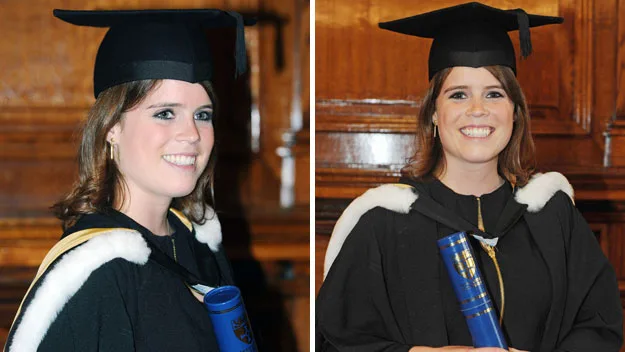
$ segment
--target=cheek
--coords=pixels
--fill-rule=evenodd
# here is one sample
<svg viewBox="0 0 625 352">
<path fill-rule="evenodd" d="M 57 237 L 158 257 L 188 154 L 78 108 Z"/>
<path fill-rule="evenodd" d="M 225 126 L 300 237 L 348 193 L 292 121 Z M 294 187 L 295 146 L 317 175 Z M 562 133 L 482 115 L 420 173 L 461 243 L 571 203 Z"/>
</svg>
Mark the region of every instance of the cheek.
<svg viewBox="0 0 625 352">
<path fill-rule="evenodd" d="M 211 126 L 207 126 L 209 127 L 204 127 L 199 129 L 200 136 L 200 140 L 201 148 L 205 151 L 210 152 L 212 149 L 214 145 L 214 128 Z"/>
<path fill-rule="evenodd" d="M 447 109 L 445 115 L 439 117 L 438 126 L 440 135 L 453 135 L 458 128 L 458 114 L 455 114 Z"/>
<path fill-rule="evenodd" d="M 503 133 L 501 135 L 501 143 L 505 147 L 510 141 L 513 133 L 514 123 L 512 115 L 513 114 L 510 110 L 509 115 L 510 117 L 502 120 L 500 124 L 499 129 L 501 129 Z"/>
<path fill-rule="evenodd" d="M 446 104 L 441 104 L 441 106 L 437 108 L 437 112 L 439 121 L 439 125 L 441 124 L 444 126 L 452 126 L 457 123 L 457 121 L 463 117 L 467 109 L 467 107 L 461 104 L 448 103 Z"/>
<path fill-rule="evenodd" d="M 135 145 L 138 149 L 142 150 L 146 150 L 157 148 L 165 144 L 169 138 L 169 136 L 161 130 L 153 128 L 146 128 L 141 131 L 141 133 L 136 133 L 131 139 L 131 143 Z"/>
<path fill-rule="evenodd" d="M 129 126 L 123 131 L 124 139 L 125 153 L 126 159 L 138 162 L 150 159 L 149 154 L 158 154 L 169 138 L 168 134 L 163 129 L 153 125 L 146 124 L 141 126 Z"/>
<path fill-rule="evenodd" d="M 506 116 L 505 117 L 502 122 L 502 127 L 503 125 L 505 129 L 508 136 L 509 134 L 509 137 L 512 133 L 512 130 L 514 126 L 514 113 L 512 109 L 507 109 L 502 116 Z"/>
</svg>

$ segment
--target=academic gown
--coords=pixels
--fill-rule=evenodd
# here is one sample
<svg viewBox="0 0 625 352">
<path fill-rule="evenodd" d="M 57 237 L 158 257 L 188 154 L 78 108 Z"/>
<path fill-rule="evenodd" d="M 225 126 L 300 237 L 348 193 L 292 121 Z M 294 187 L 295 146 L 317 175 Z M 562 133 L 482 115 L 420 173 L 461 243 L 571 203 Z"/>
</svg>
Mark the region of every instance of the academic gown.
<svg viewBox="0 0 625 352">
<path fill-rule="evenodd" d="M 316 303 L 317 351 L 407 351 L 413 346 L 439 347 L 454 344 L 471 346 L 471 339 L 440 257 L 436 240 L 442 236 L 471 228 L 451 228 L 418 211 L 415 204 L 428 198 L 437 204 L 448 217 L 461 217 L 476 226 L 477 201 L 469 196 L 458 196 L 438 182 L 421 184 L 404 180 L 411 188 L 380 189 L 377 196 L 367 195 L 352 203 L 343 216 L 356 225 L 346 231 L 345 238 L 319 292 Z M 622 310 L 615 274 L 584 219 L 555 180 L 564 177 L 550 173 L 533 179 L 525 188 L 513 194 L 508 184 L 484 197 L 483 214 L 486 232 L 484 237 L 499 238 L 496 248 L 505 286 L 506 304 L 503 330 L 511 347 L 528 349 L 532 351 L 618 351 L 622 343 Z M 491 260 L 472 239 L 481 270 L 486 279 L 488 290 L 499 312 L 501 306 L 497 277 Z M 402 210 L 391 200 L 403 198 L 407 192 L 415 193 L 415 197 L 404 203 L 411 203 Z M 527 204 L 519 202 L 522 191 Z"/>
<path fill-rule="evenodd" d="M 496 238 L 496 259 L 500 267 L 504 285 L 505 309 L 502 329 L 507 340 L 510 345 L 522 350 L 532 351 L 539 345 L 551 300 L 547 267 L 522 218 L 525 207 L 518 203 L 512 201 L 512 187 L 506 182 L 493 192 L 478 197 L 457 194 L 439 181 L 435 180 L 422 185 L 424 193 L 447 209 L 478 227 L 478 219 L 481 214 L 486 232 L 486 238 Z M 464 318 L 460 311 L 451 283 L 447 278 L 444 266 L 440 266 L 440 286 L 447 333 L 450 345 L 471 345 L 472 341 Z M 487 290 L 495 306 L 496 316 L 501 316 L 501 293 L 499 279 L 493 261 L 475 238 L 469 237 L 477 263 L 484 277 Z M 457 231 L 441 223 L 437 224 L 438 239 L 444 237 Z M 403 181 L 409 184 L 418 185 L 407 180 Z"/>
<path fill-rule="evenodd" d="M 191 293 L 181 276 L 149 258 L 160 250 L 210 287 L 232 284 L 231 269 L 221 247 L 213 252 L 207 244 L 198 241 L 195 230 L 191 231 L 172 212 L 167 217 L 175 232 L 170 236 L 157 236 L 125 215 L 111 209 L 106 214 L 83 215 L 64 235 L 91 228 L 119 228 L 110 233 L 102 234 L 71 250 L 55 261 L 27 295 L 7 340 L 7 351 L 215 351 L 219 351 L 207 310 Z M 85 270 L 83 283 L 79 282 L 77 271 Z M 46 314 L 48 307 L 59 311 L 57 316 Z M 65 292 L 66 287 L 79 286 L 75 292 Z M 131 230 L 120 233 L 119 227 Z M 32 343 L 33 339 L 40 339 L 41 343 Z M 22 328 L 21 336 L 15 332 Z M 42 324 L 40 317 L 47 321 Z"/>
</svg>

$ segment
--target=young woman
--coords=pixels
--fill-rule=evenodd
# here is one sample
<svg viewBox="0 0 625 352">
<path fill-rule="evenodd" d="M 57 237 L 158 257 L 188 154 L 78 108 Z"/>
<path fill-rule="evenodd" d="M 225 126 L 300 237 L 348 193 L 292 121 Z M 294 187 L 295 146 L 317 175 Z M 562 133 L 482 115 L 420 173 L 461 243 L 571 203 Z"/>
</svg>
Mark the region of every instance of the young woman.
<svg viewBox="0 0 625 352">
<path fill-rule="evenodd" d="M 83 131 L 79 154 L 79 178 L 68 195 L 53 207 L 65 228 L 63 238 L 48 254 L 15 319 L 6 344 L 6 351 L 219 351 L 211 322 L 201 301 L 203 294 L 216 287 L 233 283 L 230 267 L 221 247 L 221 231 L 216 215 L 210 206 L 214 163 L 214 120 L 218 115 L 217 104 L 211 84 L 213 65 L 205 34 L 205 27 L 230 26 L 238 29 L 237 60 L 245 58 L 242 30 L 243 20 L 237 13 L 216 10 L 82 11 L 55 11 L 55 16 L 74 24 L 110 28 L 101 44 L 96 58 L 94 85 L 96 100 L 89 113 Z"/>
<path fill-rule="evenodd" d="M 470 241 L 510 350 L 539 351 L 619 351 L 622 341 L 622 311 L 615 274 L 588 226 L 572 202 L 573 191 L 565 177 L 558 173 L 532 174 L 534 152 L 527 104 L 515 75 L 515 55 L 507 30 L 520 29 L 523 55 L 529 54 L 529 26 L 562 22 L 560 18 L 530 15 L 521 10 L 504 11 L 476 3 L 471 3 L 382 24 L 382 28 L 407 34 L 434 38 L 429 61 L 430 85 L 420 110 L 416 135 L 416 151 L 399 185 L 386 185 L 370 190 L 350 204 L 336 224 L 326 255 L 325 279 L 317 300 L 318 351 L 428 351 L 440 348 L 446 351 L 471 351 L 472 339 L 439 254 L 436 240 L 459 231 L 471 232 Z M 502 351 L 497 348 L 483 348 L 474 351 Z"/>
</svg>

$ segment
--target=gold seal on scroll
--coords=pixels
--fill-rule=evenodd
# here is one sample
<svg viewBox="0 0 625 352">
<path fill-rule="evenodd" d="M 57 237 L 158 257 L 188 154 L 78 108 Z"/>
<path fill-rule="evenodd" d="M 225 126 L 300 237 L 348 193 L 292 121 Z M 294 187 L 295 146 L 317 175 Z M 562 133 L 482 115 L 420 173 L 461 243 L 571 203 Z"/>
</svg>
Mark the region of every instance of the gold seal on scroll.
<svg viewBox="0 0 625 352">
<path fill-rule="evenodd" d="M 476 274 L 476 266 L 470 251 L 467 248 L 459 253 L 455 254 L 453 258 L 454 267 L 457 273 L 466 279 L 474 279 Z"/>
</svg>

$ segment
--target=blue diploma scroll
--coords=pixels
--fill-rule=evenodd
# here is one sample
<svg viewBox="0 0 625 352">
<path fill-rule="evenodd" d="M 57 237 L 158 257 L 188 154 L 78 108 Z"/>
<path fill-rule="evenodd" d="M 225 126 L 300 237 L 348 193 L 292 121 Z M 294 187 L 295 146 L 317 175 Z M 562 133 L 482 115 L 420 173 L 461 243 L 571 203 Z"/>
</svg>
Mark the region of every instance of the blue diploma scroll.
<svg viewBox="0 0 625 352">
<path fill-rule="evenodd" d="M 496 347 L 508 349 L 492 303 L 477 265 L 468 238 L 464 232 L 459 232 L 438 240 L 438 244 L 442 258 L 446 267 L 462 312 L 466 320 L 473 342 L 474 347 Z"/>
<path fill-rule="evenodd" d="M 204 296 L 204 303 L 208 310 L 219 346 L 221 352 L 258 352 L 249 321 L 239 289 L 235 286 L 223 286 L 212 290 Z"/>
</svg>

